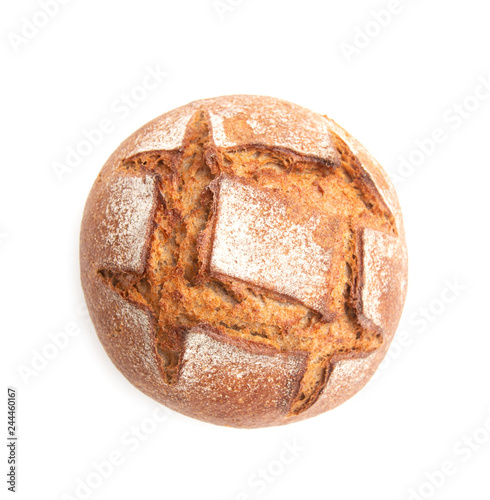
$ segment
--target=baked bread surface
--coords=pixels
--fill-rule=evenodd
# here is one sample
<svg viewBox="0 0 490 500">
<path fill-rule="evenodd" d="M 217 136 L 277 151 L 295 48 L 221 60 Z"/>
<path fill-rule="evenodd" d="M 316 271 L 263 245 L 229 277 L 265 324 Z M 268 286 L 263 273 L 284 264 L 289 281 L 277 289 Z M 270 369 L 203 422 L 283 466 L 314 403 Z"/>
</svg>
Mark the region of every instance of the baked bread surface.
<svg viewBox="0 0 490 500">
<path fill-rule="evenodd" d="M 261 96 L 228 96 L 194 102 L 154 119 L 123 142 L 105 164 L 88 197 L 82 223 L 80 253 L 82 285 L 91 317 L 101 342 L 115 365 L 136 387 L 154 399 L 181 413 L 212 423 L 240 427 L 259 427 L 284 424 L 307 418 L 336 407 L 361 389 L 373 374 L 386 353 L 400 319 L 407 287 L 407 256 L 402 217 L 396 193 L 383 169 L 361 144 L 330 119 L 285 101 Z"/>
</svg>

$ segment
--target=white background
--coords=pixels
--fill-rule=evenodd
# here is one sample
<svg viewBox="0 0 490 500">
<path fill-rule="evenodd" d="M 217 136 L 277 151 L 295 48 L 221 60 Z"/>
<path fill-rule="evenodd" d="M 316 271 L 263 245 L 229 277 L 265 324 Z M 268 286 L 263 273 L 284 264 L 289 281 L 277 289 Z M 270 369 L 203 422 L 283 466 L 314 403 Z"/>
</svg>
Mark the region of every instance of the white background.
<svg viewBox="0 0 490 500">
<path fill-rule="evenodd" d="M 221 16 L 210 0 L 66 1 L 42 28 L 26 28 L 28 21 L 45 22 L 38 1 L 3 2 L 1 17 L 2 44 L 1 113 L 2 155 L 0 229 L 2 360 L 4 394 L 1 406 L 6 414 L 6 385 L 18 390 L 18 494 L 20 499 L 117 498 L 241 500 L 317 498 L 326 499 L 489 499 L 490 426 L 488 294 L 488 210 L 490 98 L 478 81 L 490 82 L 488 1 L 401 0 L 397 10 L 389 0 L 295 1 L 223 0 Z M 410 284 L 404 316 L 392 350 L 377 377 L 356 397 L 332 412 L 298 424 L 263 430 L 235 430 L 202 423 L 164 409 L 133 388 L 108 360 L 84 312 L 78 267 L 78 234 L 84 202 L 100 168 L 119 143 L 144 123 L 164 112 L 196 99 L 234 93 L 261 94 L 284 98 L 332 117 L 364 143 L 395 179 L 404 212 L 410 255 Z M 64 162 L 69 147 L 75 148 L 104 118 L 114 125 L 72 171 L 57 176 L 52 166 Z M 169 74 L 143 97 L 138 88 L 150 68 L 162 68 Z M 56 352 L 52 337 L 74 322 L 79 330 Z M 93 465 L 109 460 L 116 449 L 120 460 L 101 481 Z M 121 94 L 133 92 L 141 100 L 127 114 L 121 107 Z M 424 159 L 417 145 L 438 130 L 445 140 L 434 146 L 426 142 Z M 390 8 L 398 12 L 389 19 L 372 14 Z M 451 475 L 432 474 L 451 461 Z M 414 159 L 416 167 L 400 167 L 401 157 Z M 284 454 L 285 443 L 297 448 L 297 456 Z M 2 471 L 6 471 L 7 449 L 2 445 Z M 258 480 L 264 469 L 269 479 Z M 3 474 L 1 490 L 8 488 Z M 358 35 L 367 29 L 370 37 Z"/>
</svg>

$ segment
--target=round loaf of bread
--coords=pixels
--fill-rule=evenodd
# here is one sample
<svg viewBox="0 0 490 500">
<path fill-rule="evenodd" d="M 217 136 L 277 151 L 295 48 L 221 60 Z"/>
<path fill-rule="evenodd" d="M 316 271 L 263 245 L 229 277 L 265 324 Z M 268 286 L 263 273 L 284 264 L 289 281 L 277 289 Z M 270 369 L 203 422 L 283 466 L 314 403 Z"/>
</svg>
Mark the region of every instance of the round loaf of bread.
<svg viewBox="0 0 490 500">
<path fill-rule="evenodd" d="M 268 97 L 237 95 L 197 101 L 166 113 L 145 125 L 120 145 L 104 166 L 87 199 L 81 230 L 81 277 L 88 308 L 98 336 L 114 364 L 134 386 L 161 403 L 188 416 L 216 424 L 250 428 L 285 424 L 320 414 L 341 404 L 365 385 L 385 355 L 397 327 L 405 299 L 407 279 L 407 255 L 401 211 L 394 188 L 380 165 L 359 143 L 332 120 L 291 103 Z"/>
</svg>

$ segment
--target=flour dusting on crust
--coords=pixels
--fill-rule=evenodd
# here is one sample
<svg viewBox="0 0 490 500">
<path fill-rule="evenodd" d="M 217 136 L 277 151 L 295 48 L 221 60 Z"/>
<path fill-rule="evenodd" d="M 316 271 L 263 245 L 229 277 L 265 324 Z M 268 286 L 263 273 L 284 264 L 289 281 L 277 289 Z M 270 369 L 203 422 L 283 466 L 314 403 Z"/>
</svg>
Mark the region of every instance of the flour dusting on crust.
<svg viewBox="0 0 490 500">
<path fill-rule="evenodd" d="M 326 161 L 332 165 L 337 165 L 339 161 L 338 154 L 332 143 L 327 120 L 320 115 L 294 104 L 284 101 L 266 97 L 246 96 L 228 96 L 219 100 L 202 101 L 209 113 L 210 117 L 214 143 L 221 148 L 230 148 L 248 145 L 261 145 L 284 148 L 307 156 L 319 158 Z"/>
<path fill-rule="evenodd" d="M 406 291 L 407 282 L 404 274 L 406 267 L 406 251 L 400 239 L 373 229 L 365 228 L 362 231 L 362 286 L 361 295 L 363 315 L 385 333 L 393 323 L 393 319 L 401 311 Z"/>
<path fill-rule="evenodd" d="M 326 313 L 329 287 L 329 272 L 332 266 L 334 244 L 328 232 L 325 239 L 314 236 L 328 227 L 328 222 L 316 212 L 301 213 L 300 207 L 284 201 L 271 193 L 233 178 L 222 176 L 219 181 L 219 194 L 216 223 L 210 265 L 211 272 L 239 279 L 297 300 L 323 314 Z"/>
<path fill-rule="evenodd" d="M 366 384 L 373 374 L 381 358 L 380 351 L 377 350 L 367 355 L 357 356 L 347 355 L 343 357 L 340 355 L 335 356 L 331 361 L 331 365 L 330 374 L 314 405 L 301 415 L 301 418 L 307 418 L 322 412 L 330 410 L 338 406 L 351 397 L 357 392 Z"/>
<path fill-rule="evenodd" d="M 139 177 L 119 176 L 109 184 L 104 217 L 101 223 L 104 240 L 98 243 L 108 256 L 98 265 L 115 270 L 120 269 L 137 271 L 141 270 L 147 243 L 148 235 L 155 206 L 156 192 L 156 181 L 154 176 Z"/>
<path fill-rule="evenodd" d="M 158 395 L 164 389 L 155 350 L 155 328 L 153 316 L 146 307 L 124 298 L 99 277 L 93 285 L 97 291 L 97 299 L 89 302 L 90 311 L 96 311 L 95 324 L 99 337 L 112 360 L 123 374 L 135 383 L 135 385 L 154 396 Z M 106 334 L 100 335 L 101 330 Z"/>
<path fill-rule="evenodd" d="M 341 399 L 346 399 L 351 396 L 347 391 L 352 387 L 358 388 L 358 384 L 371 377 L 371 373 L 370 368 L 378 353 L 374 352 L 365 357 L 360 357 L 348 359 L 342 359 L 333 363 L 333 368 L 325 388 L 324 393 L 330 404 L 335 403 Z"/>
<path fill-rule="evenodd" d="M 182 114 L 172 113 L 168 116 L 164 115 L 166 119 L 156 121 L 150 134 L 146 133 L 138 140 L 137 145 L 132 152 L 132 154 L 143 152 L 164 150 L 171 151 L 180 149 L 182 146 L 187 126 L 194 112 L 193 107 Z"/>
<path fill-rule="evenodd" d="M 237 396 L 242 398 L 240 406 L 236 409 L 237 413 L 260 414 L 263 410 L 272 416 L 286 413 L 298 387 L 298 383 L 304 372 L 306 354 L 295 352 L 282 352 L 271 349 L 264 350 L 241 344 L 233 345 L 231 338 L 226 340 L 212 335 L 204 328 L 197 326 L 186 332 L 184 354 L 177 389 L 182 396 L 186 395 L 193 401 L 200 400 L 203 406 L 218 404 L 225 405 L 223 411 L 227 410 L 226 405 L 229 400 L 236 402 Z M 267 385 L 267 391 L 263 390 Z"/>
</svg>

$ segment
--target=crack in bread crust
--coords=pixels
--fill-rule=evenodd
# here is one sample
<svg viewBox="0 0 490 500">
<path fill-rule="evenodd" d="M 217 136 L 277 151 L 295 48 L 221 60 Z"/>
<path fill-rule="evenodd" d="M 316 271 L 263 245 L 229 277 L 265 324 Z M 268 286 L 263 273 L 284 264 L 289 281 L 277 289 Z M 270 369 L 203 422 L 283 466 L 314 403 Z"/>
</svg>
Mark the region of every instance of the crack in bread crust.
<svg viewBox="0 0 490 500">
<path fill-rule="evenodd" d="M 151 308 L 157 324 L 156 349 L 163 379 L 168 385 L 177 383 L 183 354 L 182 331 L 204 323 L 230 336 L 270 346 L 283 351 L 303 350 L 309 354 L 307 366 L 298 394 L 291 407 L 290 414 L 299 415 L 314 403 L 329 377 L 332 356 L 370 353 L 379 348 L 383 341 L 379 331 L 360 326 L 353 297 L 359 270 L 359 244 L 356 237 L 358 228 L 367 227 L 390 234 L 397 234 L 393 216 L 345 143 L 333 133 L 334 144 L 340 158 L 340 164 L 333 168 L 323 162 L 276 148 L 253 147 L 218 150 L 211 140 L 209 115 L 204 111 L 197 111 L 187 125 L 183 149 L 174 152 L 158 151 L 138 154 L 121 162 L 119 170 L 127 174 L 149 172 L 158 174 L 158 186 L 161 198 L 156 211 L 145 272 L 140 275 L 100 269 L 98 274 L 123 297 Z M 290 199 L 305 200 L 310 207 L 343 221 L 340 275 L 331 292 L 333 306 L 337 314 L 334 320 L 328 322 L 316 311 L 291 298 L 280 296 L 269 290 L 223 275 L 212 276 L 207 272 L 200 272 L 201 260 L 209 259 L 203 253 L 206 237 L 212 241 L 214 228 L 210 227 L 215 207 L 215 194 L 207 187 L 222 174 L 244 178 L 259 189 L 278 190 Z"/>
</svg>

